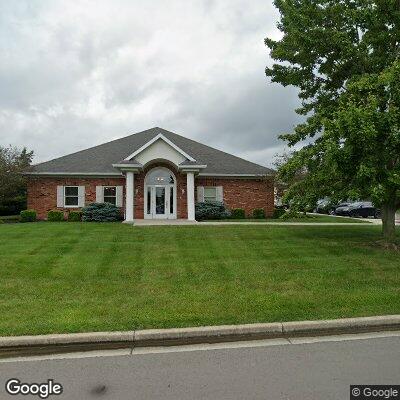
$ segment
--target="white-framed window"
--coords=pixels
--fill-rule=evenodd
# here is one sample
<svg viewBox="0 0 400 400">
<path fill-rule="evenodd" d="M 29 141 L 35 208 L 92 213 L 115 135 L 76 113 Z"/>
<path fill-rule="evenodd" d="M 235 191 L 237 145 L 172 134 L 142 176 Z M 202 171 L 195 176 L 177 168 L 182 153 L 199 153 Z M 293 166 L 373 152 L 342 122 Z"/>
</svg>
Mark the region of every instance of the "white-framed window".
<svg viewBox="0 0 400 400">
<path fill-rule="evenodd" d="M 204 187 L 204 202 L 213 202 L 217 201 L 217 188 L 215 187 Z"/>
<path fill-rule="evenodd" d="M 79 205 L 79 191 L 78 186 L 64 186 L 64 206 L 67 207 L 78 207 Z"/>
<path fill-rule="evenodd" d="M 103 196 L 104 202 L 110 203 L 114 205 L 118 204 L 117 203 L 117 187 L 115 186 L 103 186 Z"/>
</svg>

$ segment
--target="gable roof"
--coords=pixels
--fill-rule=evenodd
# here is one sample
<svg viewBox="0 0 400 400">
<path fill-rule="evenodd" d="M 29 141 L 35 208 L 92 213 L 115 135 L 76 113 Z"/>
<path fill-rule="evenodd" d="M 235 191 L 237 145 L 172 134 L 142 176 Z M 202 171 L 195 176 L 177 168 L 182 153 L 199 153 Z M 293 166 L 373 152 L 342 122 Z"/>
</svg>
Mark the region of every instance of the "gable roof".
<svg viewBox="0 0 400 400">
<path fill-rule="evenodd" d="M 275 173 L 270 169 L 235 156 L 200 143 L 161 128 L 156 127 L 87 149 L 32 166 L 31 174 L 67 175 L 71 174 L 94 175 L 121 175 L 120 171 L 112 166 L 128 159 L 140 149 L 160 134 L 196 161 L 195 164 L 208 165 L 201 171 L 201 175 L 265 175 Z M 193 161 L 188 159 L 181 165 L 192 165 Z"/>
</svg>

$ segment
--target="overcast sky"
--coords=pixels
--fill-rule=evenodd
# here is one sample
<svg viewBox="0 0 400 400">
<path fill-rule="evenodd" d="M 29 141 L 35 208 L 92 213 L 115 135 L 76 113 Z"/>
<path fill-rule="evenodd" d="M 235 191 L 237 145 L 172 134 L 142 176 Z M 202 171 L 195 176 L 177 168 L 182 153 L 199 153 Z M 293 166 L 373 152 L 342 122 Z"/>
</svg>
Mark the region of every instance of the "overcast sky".
<svg viewBox="0 0 400 400">
<path fill-rule="evenodd" d="M 280 133 L 290 131 L 299 120 L 294 110 L 299 104 L 295 90 L 270 83 L 264 73 L 265 66 L 272 62 L 263 41 L 266 36 L 279 37 L 276 25 L 278 14 L 270 0 L 171 0 L 165 1 L 103 0 L 48 0 L 1 0 L 0 5 L 0 145 L 26 146 L 35 152 L 35 162 L 47 160 L 149 128 L 159 126 L 261 164 L 269 166 L 275 153 L 282 152 L 286 145 L 277 138 Z"/>
</svg>

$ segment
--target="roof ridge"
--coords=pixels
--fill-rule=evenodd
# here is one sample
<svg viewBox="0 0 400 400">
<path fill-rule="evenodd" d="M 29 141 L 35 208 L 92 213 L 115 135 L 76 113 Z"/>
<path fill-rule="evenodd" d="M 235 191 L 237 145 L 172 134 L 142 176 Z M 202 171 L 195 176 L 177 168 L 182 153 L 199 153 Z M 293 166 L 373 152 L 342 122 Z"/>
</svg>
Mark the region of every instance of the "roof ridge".
<svg viewBox="0 0 400 400">
<path fill-rule="evenodd" d="M 177 134 L 177 133 L 160 128 L 157 127 L 157 128 L 173 134 L 180 137 L 195 143 L 202 146 L 227 155 L 231 157 L 234 157 L 241 160 L 254 165 L 274 171 L 274 170 L 270 168 L 248 160 L 243 158 L 227 152 L 211 146 L 207 145 L 204 144 L 195 140 L 182 135 Z"/>
</svg>

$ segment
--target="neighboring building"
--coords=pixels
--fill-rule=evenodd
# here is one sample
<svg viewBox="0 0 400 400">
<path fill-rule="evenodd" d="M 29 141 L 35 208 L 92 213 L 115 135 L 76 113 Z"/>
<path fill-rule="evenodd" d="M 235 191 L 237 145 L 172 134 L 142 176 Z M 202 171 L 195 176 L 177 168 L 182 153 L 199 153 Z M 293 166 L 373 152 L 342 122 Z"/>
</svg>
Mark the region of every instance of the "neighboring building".
<svg viewBox="0 0 400 400">
<path fill-rule="evenodd" d="M 36 165 L 28 175 L 28 208 L 36 210 L 40 219 L 45 219 L 49 210 L 58 209 L 67 212 L 78 209 L 91 202 L 111 202 L 123 208 L 126 222 L 131 222 L 135 219 L 151 218 L 195 220 L 195 201 L 223 201 L 228 208 L 243 208 L 248 216 L 254 208 L 263 208 L 268 217 L 273 214 L 274 198 L 273 171 L 265 167 L 258 165 L 176 134 L 157 127 Z"/>
</svg>

